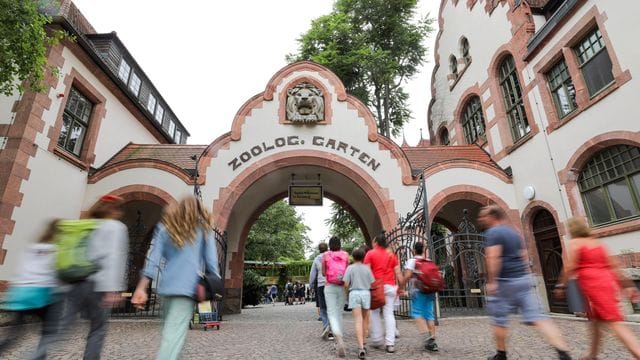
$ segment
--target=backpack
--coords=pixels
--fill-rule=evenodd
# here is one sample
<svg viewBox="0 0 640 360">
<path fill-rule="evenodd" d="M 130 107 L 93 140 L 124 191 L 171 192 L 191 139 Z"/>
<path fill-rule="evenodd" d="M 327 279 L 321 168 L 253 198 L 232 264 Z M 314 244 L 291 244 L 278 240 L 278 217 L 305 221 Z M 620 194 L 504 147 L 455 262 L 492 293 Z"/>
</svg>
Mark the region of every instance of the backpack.
<svg viewBox="0 0 640 360">
<path fill-rule="evenodd" d="M 414 273 L 416 277 L 416 282 L 415 284 L 418 290 L 425 293 L 435 293 L 444 290 L 444 280 L 437 265 L 431 260 L 420 258 L 415 258 L 416 261 Z"/>
<path fill-rule="evenodd" d="M 84 219 L 80 220 L 61 220 L 56 224 L 57 229 L 54 237 L 54 241 L 57 246 L 54 265 L 58 278 L 64 282 L 71 283 L 82 281 L 99 270 L 99 265 L 89 259 L 87 254 L 88 248 L 88 242 L 91 234 L 99 225 L 99 221 L 91 219 Z"/>
<path fill-rule="evenodd" d="M 323 261 L 325 268 L 325 274 L 326 282 L 331 284 L 340 285 L 344 284 L 343 280 L 342 280 L 346 270 L 347 265 L 348 257 L 347 253 L 343 251 L 327 251 L 323 257 Z"/>
</svg>

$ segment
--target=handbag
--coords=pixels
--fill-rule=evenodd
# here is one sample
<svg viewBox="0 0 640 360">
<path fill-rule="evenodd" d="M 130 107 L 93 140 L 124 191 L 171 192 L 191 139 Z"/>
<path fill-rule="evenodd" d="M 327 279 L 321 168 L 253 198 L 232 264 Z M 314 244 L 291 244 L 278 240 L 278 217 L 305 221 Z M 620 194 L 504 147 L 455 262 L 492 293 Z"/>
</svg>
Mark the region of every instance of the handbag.
<svg viewBox="0 0 640 360">
<path fill-rule="evenodd" d="M 196 289 L 196 299 L 198 302 L 214 300 L 215 299 L 222 298 L 224 291 L 224 284 L 219 274 L 214 272 L 210 272 L 206 269 L 206 265 L 202 266 L 205 270 L 199 273 L 199 280 Z M 204 263 L 205 246 L 206 239 L 203 238 L 201 250 L 201 257 Z"/>
<path fill-rule="evenodd" d="M 570 279 L 567 281 L 566 292 L 566 297 L 569 310 L 572 313 L 586 313 L 585 303 L 585 299 L 583 294 L 578 284 L 576 279 Z"/>
<path fill-rule="evenodd" d="M 384 286 L 384 282 L 382 278 L 380 278 L 375 280 L 371 285 L 370 290 L 371 297 L 370 304 L 370 309 L 373 310 L 380 308 L 385 305 L 386 301 L 385 299 Z"/>
</svg>

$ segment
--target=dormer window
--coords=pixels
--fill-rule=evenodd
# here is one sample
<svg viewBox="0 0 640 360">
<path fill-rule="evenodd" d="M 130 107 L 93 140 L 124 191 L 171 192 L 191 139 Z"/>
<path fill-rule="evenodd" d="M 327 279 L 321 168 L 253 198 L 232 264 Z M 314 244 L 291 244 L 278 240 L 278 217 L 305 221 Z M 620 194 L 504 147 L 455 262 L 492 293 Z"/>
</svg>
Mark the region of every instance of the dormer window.
<svg viewBox="0 0 640 360">
<path fill-rule="evenodd" d="M 175 133 L 174 140 L 176 144 L 180 144 L 181 140 L 181 138 L 182 134 L 180 130 L 176 130 Z"/>
<path fill-rule="evenodd" d="M 118 72 L 118 76 L 123 82 L 127 83 L 128 81 L 131 70 L 131 67 L 126 61 L 122 60 L 120 64 Z"/>
<path fill-rule="evenodd" d="M 156 111 L 155 114 L 155 119 L 161 124 L 164 116 L 164 109 L 161 105 L 157 105 Z"/>
<path fill-rule="evenodd" d="M 169 123 L 169 127 L 168 132 L 171 137 L 173 138 L 176 127 L 174 121 L 170 120 Z"/>
<path fill-rule="evenodd" d="M 147 105 L 147 109 L 148 109 L 150 113 L 154 114 L 155 109 L 157 101 L 154 95 L 153 94 L 149 94 Z"/>
<path fill-rule="evenodd" d="M 133 94 L 137 96 L 139 92 L 141 85 L 141 79 L 134 73 L 132 73 L 131 78 L 129 82 L 129 88 L 132 92 Z"/>
</svg>

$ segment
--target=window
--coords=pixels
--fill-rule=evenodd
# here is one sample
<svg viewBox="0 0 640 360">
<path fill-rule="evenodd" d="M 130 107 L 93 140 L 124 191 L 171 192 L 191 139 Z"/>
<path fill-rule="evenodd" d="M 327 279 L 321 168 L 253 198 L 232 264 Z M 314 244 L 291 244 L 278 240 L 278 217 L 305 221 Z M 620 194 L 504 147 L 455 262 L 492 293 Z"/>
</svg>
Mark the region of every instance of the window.
<svg viewBox="0 0 640 360">
<path fill-rule="evenodd" d="M 440 143 L 443 145 L 449 145 L 450 143 L 449 134 L 447 129 L 445 128 L 443 128 L 440 133 Z"/>
<path fill-rule="evenodd" d="M 181 132 L 180 130 L 176 130 L 175 133 L 174 140 L 176 144 L 180 144 L 181 140 Z"/>
<path fill-rule="evenodd" d="M 126 62 L 123 59 L 120 64 L 118 72 L 118 77 L 127 84 L 129 77 L 131 69 L 130 65 Z"/>
<path fill-rule="evenodd" d="M 577 105 L 575 97 L 576 92 L 565 61 L 562 59 L 546 73 L 546 76 L 559 117 L 562 118 L 576 109 Z"/>
<path fill-rule="evenodd" d="M 162 123 L 163 118 L 164 114 L 164 110 L 162 106 L 161 105 L 157 105 L 156 111 L 155 114 L 155 119 L 160 123 Z"/>
<path fill-rule="evenodd" d="M 530 132 L 530 127 L 526 115 L 522 96 L 521 87 L 517 75 L 515 64 L 513 57 L 509 55 L 502 63 L 500 67 L 500 86 L 504 101 L 505 106 L 510 129 L 514 143 Z"/>
<path fill-rule="evenodd" d="M 467 39 L 468 38 L 463 37 L 460 42 L 460 50 L 463 58 L 466 64 L 467 64 L 471 61 L 469 50 L 469 43 Z"/>
<path fill-rule="evenodd" d="M 457 79 L 458 75 L 457 64 L 457 60 L 455 56 L 453 55 L 451 55 L 449 59 L 450 70 L 452 75 L 453 75 L 453 79 Z"/>
<path fill-rule="evenodd" d="M 173 120 L 169 120 L 169 125 L 168 132 L 171 137 L 173 137 L 176 128 L 175 124 Z"/>
<path fill-rule="evenodd" d="M 614 80 L 611 60 L 606 50 L 604 41 L 598 28 L 597 28 L 580 41 L 578 45 L 574 47 L 574 51 L 578 59 L 578 63 L 589 92 L 592 97 L 612 83 Z"/>
<path fill-rule="evenodd" d="M 134 72 L 131 76 L 131 78 L 129 84 L 129 88 L 136 96 L 138 95 L 141 84 L 141 80 Z"/>
<path fill-rule="evenodd" d="M 638 216 L 640 212 L 639 202 L 640 186 L 640 147 L 625 145 L 616 145 L 598 152 L 583 168 L 578 179 L 578 183 L 588 217 L 593 225 L 598 225 Z"/>
<path fill-rule="evenodd" d="M 154 114 L 156 103 L 157 102 L 155 96 L 151 94 L 149 94 L 149 96 L 147 104 L 147 109 L 153 114 Z"/>
<path fill-rule="evenodd" d="M 75 88 L 72 88 L 69 95 L 69 98 L 66 104 L 63 115 L 63 123 L 58 141 L 58 146 L 72 153 L 79 157 L 88 125 L 90 116 L 94 105 L 85 97 L 78 92 Z"/>
<path fill-rule="evenodd" d="M 485 127 L 480 100 L 479 96 L 474 96 L 467 104 L 464 110 L 462 124 L 466 141 L 469 145 L 475 143 L 479 138 L 484 139 L 485 133 Z"/>
</svg>

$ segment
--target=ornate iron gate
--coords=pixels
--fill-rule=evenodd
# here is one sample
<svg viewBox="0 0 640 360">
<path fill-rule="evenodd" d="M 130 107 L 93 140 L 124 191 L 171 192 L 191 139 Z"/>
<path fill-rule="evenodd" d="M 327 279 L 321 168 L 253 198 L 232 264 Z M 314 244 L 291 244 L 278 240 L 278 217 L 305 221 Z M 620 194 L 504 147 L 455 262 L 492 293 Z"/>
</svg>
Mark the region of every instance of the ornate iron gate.
<svg viewBox="0 0 640 360">
<path fill-rule="evenodd" d="M 484 240 L 483 235 L 477 232 L 474 225 L 468 218 L 466 209 L 458 228 L 458 232 L 449 234 L 443 237 L 429 237 L 430 231 L 428 209 L 426 201 L 426 190 L 424 180 L 421 176 L 421 181 L 418 188 L 412 211 L 399 219 L 397 228 L 387 232 L 387 241 L 403 267 L 407 260 L 413 256 L 412 251 L 415 242 L 424 242 L 431 257 L 440 268 L 445 279 L 445 288 L 438 296 L 438 308 L 440 316 L 476 315 L 484 313 L 485 301 L 485 273 Z M 400 317 L 408 317 L 410 313 L 410 300 L 409 296 L 402 296 L 397 304 L 395 314 Z"/>
</svg>

